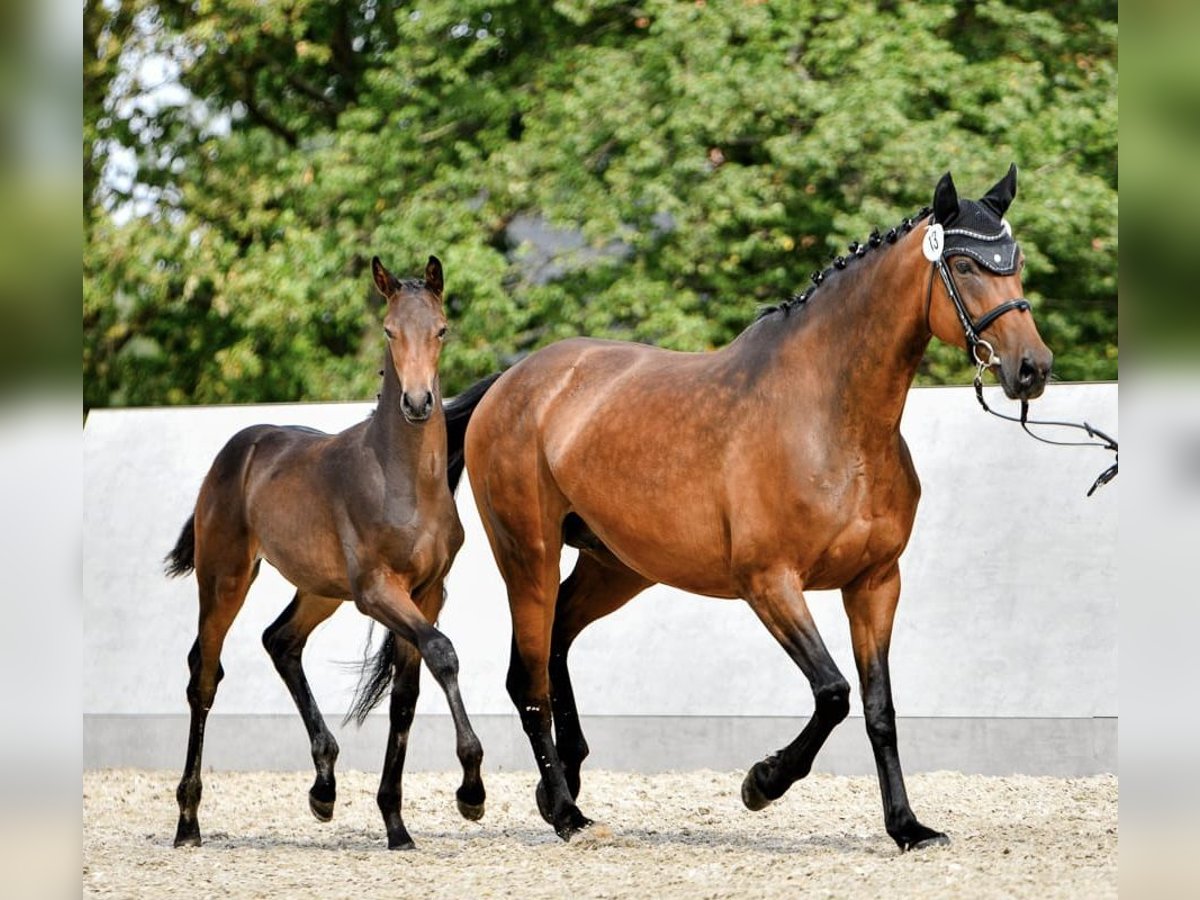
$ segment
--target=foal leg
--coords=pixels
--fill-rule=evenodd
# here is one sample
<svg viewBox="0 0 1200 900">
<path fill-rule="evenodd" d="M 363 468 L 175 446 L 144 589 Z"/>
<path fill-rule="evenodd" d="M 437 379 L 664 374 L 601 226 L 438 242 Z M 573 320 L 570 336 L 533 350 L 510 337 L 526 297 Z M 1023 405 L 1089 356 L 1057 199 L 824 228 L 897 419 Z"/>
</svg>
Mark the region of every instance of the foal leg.
<svg viewBox="0 0 1200 900">
<path fill-rule="evenodd" d="M 250 584 L 257 569 L 248 557 L 240 569 L 217 575 L 211 574 L 203 564 L 197 566 L 200 601 L 198 636 L 188 656 L 190 678 L 187 693 L 191 713 L 188 745 L 184 772 L 177 789 L 177 799 L 180 812 L 173 846 L 200 846 L 201 837 L 197 814 L 202 792 L 201 768 L 205 723 L 214 699 L 218 683 L 223 677 L 220 655 L 226 634 L 243 603 Z"/>
<path fill-rule="evenodd" d="M 456 793 L 456 802 L 461 815 L 472 822 L 482 818 L 485 810 L 485 791 L 481 777 L 481 749 L 477 755 L 469 742 L 463 742 L 464 729 L 459 729 L 458 736 L 457 754 L 463 767 L 463 781 Z M 446 598 L 443 584 L 439 582 L 428 587 L 415 601 L 427 623 L 432 627 L 439 617 Z M 456 676 L 451 682 L 442 685 L 449 698 L 451 690 L 456 700 L 451 702 L 452 710 L 456 701 L 461 710 L 462 704 L 459 694 Z M 462 720 L 466 722 L 466 712 L 462 711 Z M 465 731 L 470 733 L 470 726 L 467 722 Z M 454 658 L 455 673 L 457 673 L 457 660 Z"/>
<path fill-rule="evenodd" d="M 805 602 L 800 581 L 793 572 L 783 572 L 759 579 L 751 588 L 747 601 L 772 634 L 805 675 L 811 686 L 815 702 L 814 714 L 795 740 L 786 747 L 751 767 L 742 785 L 742 801 L 750 810 L 760 810 L 784 794 L 792 784 L 809 773 L 817 753 L 835 726 L 848 716 L 850 687 L 826 649 Z"/>
<path fill-rule="evenodd" d="M 843 590 L 844 607 L 849 618 L 853 648 L 860 679 L 864 707 L 865 723 L 875 757 L 881 789 L 887 832 L 903 850 L 950 842 L 946 835 L 922 825 L 916 818 L 909 805 L 898 755 L 894 708 L 891 693 L 888 660 L 888 652 L 894 616 L 900 593 L 899 568 L 894 565 L 881 579 L 862 579 Z"/>
<path fill-rule="evenodd" d="M 455 724 L 457 754 L 464 771 L 463 783 L 456 793 L 460 813 L 470 820 L 479 819 L 483 814 L 485 795 L 481 777 L 482 747 L 469 721 L 458 686 L 458 659 L 451 642 L 424 617 L 407 590 L 392 573 L 376 573 L 371 575 L 355 600 L 360 611 L 378 621 L 417 650 L 444 692 Z M 381 807 L 387 825 L 389 812 Z M 389 831 L 389 847 L 400 846 L 391 844 L 393 833 Z M 385 794 L 385 787 L 381 784 L 380 794 Z M 392 776 L 399 779 L 398 769 Z"/>
<path fill-rule="evenodd" d="M 420 655 L 412 644 L 389 632 L 385 639 L 393 641 L 396 658 L 389 714 L 389 735 L 379 790 L 377 794 L 377 803 L 384 819 L 389 849 L 406 850 L 415 846 L 402 820 L 402 777 L 409 733 L 413 719 L 420 686 Z"/>
<path fill-rule="evenodd" d="M 604 547 L 601 551 L 582 551 L 572 572 L 559 588 L 550 649 L 549 672 L 556 747 L 572 799 L 577 798 L 580 790 L 580 767 L 590 750 L 582 732 L 568 668 L 568 653 L 575 639 L 589 624 L 615 611 L 653 583 L 627 567 Z M 544 807 L 549 802 L 544 781 L 538 781 L 539 805 Z"/>
<path fill-rule="evenodd" d="M 292 602 L 264 632 L 262 638 L 265 647 L 297 706 L 309 736 L 316 777 L 309 793 L 310 810 L 319 821 L 328 822 L 332 818 L 336 797 L 336 783 L 334 767 L 339 751 L 338 744 L 329 730 L 313 696 L 302 666 L 302 653 L 310 633 L 337 610 L 343 601 L 297 592 Z"/>
</svg>

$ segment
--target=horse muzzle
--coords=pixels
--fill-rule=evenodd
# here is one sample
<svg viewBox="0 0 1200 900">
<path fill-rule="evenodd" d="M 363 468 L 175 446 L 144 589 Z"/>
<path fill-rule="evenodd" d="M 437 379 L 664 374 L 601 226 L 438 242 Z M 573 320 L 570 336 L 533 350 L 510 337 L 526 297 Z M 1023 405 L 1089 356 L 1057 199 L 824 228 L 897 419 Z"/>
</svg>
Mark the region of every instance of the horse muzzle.
<svg viewBox="0 0 1200 900">
<path fill-rule="evenodd" d="M 1053 362 L 1053 355 L 1047 348 L 1039 351 L 1025 351 L 1016 365 L 1011 365 L 1005 362 L 1001 364 L 1000 381 L 1007 397 L 1016 400 L 1032 400 L 1041 396 L 1049 378 Z"/>
</svg>

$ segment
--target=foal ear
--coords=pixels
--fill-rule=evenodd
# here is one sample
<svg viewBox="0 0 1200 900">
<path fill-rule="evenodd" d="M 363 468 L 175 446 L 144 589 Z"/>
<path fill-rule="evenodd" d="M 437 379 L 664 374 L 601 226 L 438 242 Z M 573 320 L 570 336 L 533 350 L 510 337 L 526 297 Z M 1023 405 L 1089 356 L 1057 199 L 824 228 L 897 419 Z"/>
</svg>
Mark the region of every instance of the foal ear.
<svg viewBox="0 0 1200 900">
<path fill-rule="evenodd" d="M 935 189 L 933 203 L 935 222 L 944 224 L 958 214 L 959 206 L 957 192 L 950 172 L 948 170 L 939 181 Z"/>
<path fill-rule="evenodd" d="M 382 294 L 385 299 L 389 298 L 400 286 L 398 281 L 383 265 L 378 256 L 372 258 L 372 273 L 374 281 L 378 291 Z"/>
<path fill-rule="evenodd" d="M 440 297 L 443 292 L 443 275 L 441 261 L 435 256 L 431 255 L 428 260 L 425 272 L 424 279 L 427 289 Z"/>
<path fill-rule="evenodd" d="M 980 202 L 994 212 L 998 217 L 1003 217 L 1017 193 L 1017 166 L 1012 163 L 1008 172 L 997 184 L 993 186 Z"/>
</svg>

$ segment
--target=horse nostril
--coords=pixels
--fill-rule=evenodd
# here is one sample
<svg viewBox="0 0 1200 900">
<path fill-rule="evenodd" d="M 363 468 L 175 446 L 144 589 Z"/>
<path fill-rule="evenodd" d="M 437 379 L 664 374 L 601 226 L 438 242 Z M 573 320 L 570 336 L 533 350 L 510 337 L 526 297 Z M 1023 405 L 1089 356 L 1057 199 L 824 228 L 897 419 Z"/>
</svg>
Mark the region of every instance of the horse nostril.
<svg viewBox="0 0 1200 900">
<path fill-rule="evenodd" d="M 1029 357 L 1024 357 L 1021 362 L 1018 373 L 1018 382 L 1021 386 L 1026 387 L 1033 384 L 1038 373 L 1038 369 Z"/>
</svg>

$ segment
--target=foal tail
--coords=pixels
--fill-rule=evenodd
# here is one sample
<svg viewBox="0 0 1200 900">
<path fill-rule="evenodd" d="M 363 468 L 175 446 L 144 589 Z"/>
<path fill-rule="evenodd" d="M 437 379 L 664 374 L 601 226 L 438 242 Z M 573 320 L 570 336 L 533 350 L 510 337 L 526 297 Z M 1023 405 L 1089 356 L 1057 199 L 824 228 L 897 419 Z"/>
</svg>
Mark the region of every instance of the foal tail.
<svg viewBox="0 0 1200 900">
<path fill-rule="evenodd" d="M 456 490 L 464 468 L 464 446 L 466 430 L 471 416 L 487 391 L 503 372 L 498 372 L 488 376 L 463 391 L 444 406 L 444 410 L 447 432 L 447 471 L 449 487 L 452 493 Z"/>
<path fill-rule="evenodd" d="M 373 656 L 365 657 L 360 669 L 359 681 L 350 706 L 343 719 L 343 726 L 353 721 L 361 727 L 369 713 L 382 701 L 394 679 L 395 659 L 395 649 L 394 638 L 390 632 L 386 632 L 381 646 Z M 373 621 L 367 635 L 367 650 L 374 630 Z"/>
<path fill-rule="evenodd" d="M 194 514 L 185 522 L 175 546 L 164 559 L 165 567 L 165 572 L 168 577 L 180 577 L 193 571 L 195 567 L 195 541 Z"/>
</svg>

